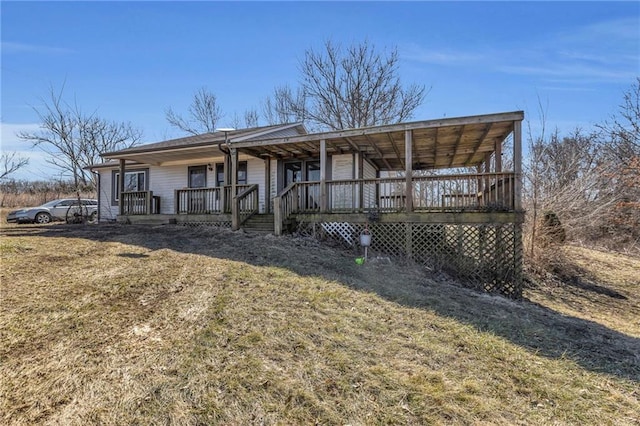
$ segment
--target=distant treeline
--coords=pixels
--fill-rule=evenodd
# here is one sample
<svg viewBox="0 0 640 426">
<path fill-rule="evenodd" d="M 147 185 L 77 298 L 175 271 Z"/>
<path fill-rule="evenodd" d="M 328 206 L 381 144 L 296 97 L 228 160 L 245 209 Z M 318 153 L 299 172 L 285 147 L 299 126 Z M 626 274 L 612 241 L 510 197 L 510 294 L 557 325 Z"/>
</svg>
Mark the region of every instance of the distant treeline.
<svg viewBox="0 0 640 426">
<path fill-rule="evenodd" d="M 40 205 L 54 199 L 74 197 L 78 195 L 72 180 L 67 180 L 29 181 L 11 179 L 0 182 L 0 207 L 27 207 Z M 96 188 L 90 183 L 87 185 L 81 185 L 80 189 L 80 195 L 84 198 L 96 198 Z"/>
</svg>

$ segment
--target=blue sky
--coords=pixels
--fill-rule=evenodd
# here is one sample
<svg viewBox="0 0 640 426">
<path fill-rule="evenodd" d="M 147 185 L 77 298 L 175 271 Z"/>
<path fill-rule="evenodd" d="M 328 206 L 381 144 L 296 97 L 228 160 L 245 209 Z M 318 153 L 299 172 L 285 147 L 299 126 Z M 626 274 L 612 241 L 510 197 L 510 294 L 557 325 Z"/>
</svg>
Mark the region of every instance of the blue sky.
<svg viewBox="0 0 640 426">
<path fill-rule="evenodd" d="M 1 91 L 2 152 L 16 151 L 31 158 L 31 165 L 13 176 L 20 179 L 41 179 L 56 176 L 57 171 L 44 163 L 43 155 L 15 137 L 16 130 L 37 128 L 37 116 L 33 110 L 52 87 L 59 89 L 65 83 L 65 99 L 75 100 L 84 111 L 97 111 L 99 116 L 116 121 L 129 121 L 144 131 L 143 142 L 153 142 L 182 135 L 166 123 L 165 112 L 169 106 L 178 112 L 186 111 L 195 91 L 203 85 L 215 93 L 225 114 L 221 126 L 259 104 L 280 84 L 297 85 L 299 61 L 307 48 L 319 49 L 327 39 L 345 45 L 368 40 L 380 50 L 397 48 L 400 56 L 399 73 L 404 83 L 419 83 L 431 88 L 424 104 L 415 113 L 416 120 L 518 110 L 523 109 L 535 132 L 539 125 L 538 99 L 545 105 L 548 128 L 558 127 L 562 133 L 580 127 L 587 130 L 616 111 L 624 93 L 640 74 L 640 2 L 187 2 L 1 2 L 2 34 Z"/>
</svg>

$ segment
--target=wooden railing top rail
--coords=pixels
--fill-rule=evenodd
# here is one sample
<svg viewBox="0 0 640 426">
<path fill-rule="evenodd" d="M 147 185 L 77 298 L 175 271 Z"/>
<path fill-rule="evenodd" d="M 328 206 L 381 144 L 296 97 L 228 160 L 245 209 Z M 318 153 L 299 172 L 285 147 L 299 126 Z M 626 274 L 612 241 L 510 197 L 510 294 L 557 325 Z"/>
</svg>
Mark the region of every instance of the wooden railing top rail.
<svg viewBox="0 0 640 426">
<path fill-rule="evenodd" d="M 207 191 L 219 191 L 223 188 L 221 187 L 203 187 L 199 188 L 186 188 L 178 189 L 178 191 L 183 192 L 188 192 Z"/>
<path fill-rule="evenodd" d="M 153 191 L 123 191 L 122 194 L 125 195 L 132 195 L 139 194 L 137 195 L 147 194 Z"/>
<path fill-rule="evenodd" d="M 277 197 L 281 197 L 288 192 L 292 190 L 299 182 L 295 182 L 291 183 L 277 194 Z"/>
<path fill-rule="evenodd" d="M 492 177 L 508 177 L 515 176 L 515 172 L 489 172 L 487 173 L 469 173 L 455 174 L 439 175 L 417 176 L 412 177 L 412 181 L 427 180 L 448 180 Z M 385 177 L 383 178 L 344 179 L 334 180 L 327 180 L 326 184 L 342 184 L 368 182 L 406 182 L 406 177 Z M 319 185 L 321 181 L 298 181 L 291 184 L 278 193 L 278 196 L 281 196 L 292 189 L 295 185 Z"/>
<path fill-rule="evenodd" d="M 412 181 L 427 180 L 449 180 L 491 177 L 507 177 L 514 176 L 515 172 L 492 172 L 488 173 L 478 173 L 458 174 L 440 175 L 418 176 L 413 176 Z M 406 177 L 385 177 L 383 178 L 374 178 L 352 179 L 329 180 L 325 181 L 329 184 L 343 184 L 365 182 L 406 182 Z M 299 184 L 319 184 L 319 181 L 304 181 L 295 183 Z"/>
<path fill-rule="evenodd" d="M 241 199 L 247 197 L 251 192 L 256 190 L 258 189 L 258 185 L 256 184 L 250 184 L 252 185 L 248 185 L 248 187 L 241 192 L 237 194 L 234 198 Z"/>
</svg>

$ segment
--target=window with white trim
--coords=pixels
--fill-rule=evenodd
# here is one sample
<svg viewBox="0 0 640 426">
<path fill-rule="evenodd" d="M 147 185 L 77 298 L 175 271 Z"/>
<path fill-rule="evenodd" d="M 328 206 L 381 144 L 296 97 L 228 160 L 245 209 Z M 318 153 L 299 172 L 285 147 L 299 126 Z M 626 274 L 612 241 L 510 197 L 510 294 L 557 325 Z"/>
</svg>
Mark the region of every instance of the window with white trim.
<svg viewBox="0 0 640 426">
<path fill-rule="evenodd" d="M 124 187 L 124 192 L 129 192 L 144 191 L 148 189 L 147 174 L 148 176 L 148 168 L 143 170 L 134 170 L 125 172 Z M 113 202 L 118 202 L 120 193 L 119 180 L 120 174 L 118 171 L 114 171 L 112 175 L 113 180 L 112 187 L 112 194 Z"/>
</svg>

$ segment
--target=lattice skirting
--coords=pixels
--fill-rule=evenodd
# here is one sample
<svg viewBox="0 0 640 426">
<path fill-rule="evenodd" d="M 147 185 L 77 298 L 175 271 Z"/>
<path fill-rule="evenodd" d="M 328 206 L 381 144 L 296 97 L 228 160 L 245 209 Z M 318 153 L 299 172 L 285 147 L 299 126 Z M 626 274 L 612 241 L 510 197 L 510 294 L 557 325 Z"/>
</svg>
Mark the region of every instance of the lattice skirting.
<svg viewBox="0 0 640 426">
<path fill-rule="evenodd" d="M 502 224 L 468 224 L 380 223 L 369 223 L 368 227 L 371 235 L 371 251 L 396 257 L 408 258 L 435 270 L 442 270 L 459 279 L 468 286 L 489 292 L 502 294 L 516 299 L 522 296 L 522 235 L 521 224 L 514 223 Z M 360 236 L 366 225 L 361 223 L 337 222 L 309 223 L 301 221 L 296 228 L 300 234 L 312 236 L 321 240 L 332 240 L 350 247 L 359 248 Z"/>
<path fill-rule="evenodd" d="M 231 229 L 231 225 L 232 225 L 230 221 L 197 221 L 193 222 L 180 222 L 176 224 L 187 227 L 196 227 L 205 226 Z"/>
</svg>

